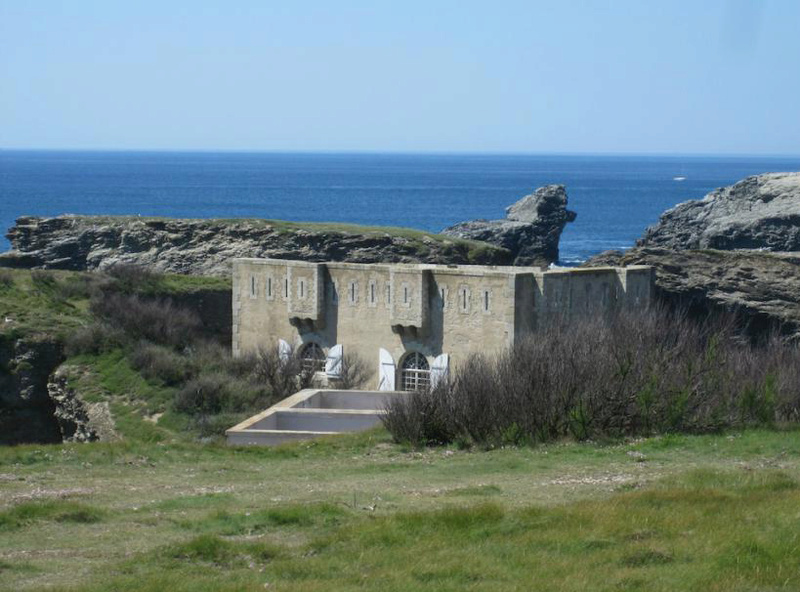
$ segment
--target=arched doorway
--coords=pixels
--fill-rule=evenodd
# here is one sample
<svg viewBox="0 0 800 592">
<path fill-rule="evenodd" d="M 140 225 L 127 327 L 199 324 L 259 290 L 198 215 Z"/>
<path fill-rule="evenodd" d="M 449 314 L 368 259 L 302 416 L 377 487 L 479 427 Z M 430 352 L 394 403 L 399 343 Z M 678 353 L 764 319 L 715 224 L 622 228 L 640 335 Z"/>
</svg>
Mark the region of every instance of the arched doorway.
<svg viewBox="0 0 800 592">
<path fill-rule="evenodd" d="M 303 369 L 309 372 L 319 372 L 324 371 L 326 358 L 323 350 L 317 343 L 309 342 L 303 346 L 300 352 L 300 357 Z"/>
<path fill-rule="evenodd" d="M 403 360 L 401 364 L 401 389 L 405 391 L 423 391 L 430 389 L 430 367 L 426 358 L 421 354 L 417 352 L 410 352 Z"/>
</svg>

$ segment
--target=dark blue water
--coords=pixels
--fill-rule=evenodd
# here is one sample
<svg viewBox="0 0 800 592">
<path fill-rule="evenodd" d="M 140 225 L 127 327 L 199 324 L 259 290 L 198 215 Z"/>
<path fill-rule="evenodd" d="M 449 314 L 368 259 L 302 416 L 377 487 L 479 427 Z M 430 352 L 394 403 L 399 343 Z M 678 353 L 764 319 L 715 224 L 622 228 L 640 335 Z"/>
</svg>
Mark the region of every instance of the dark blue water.
<svg viewBox="0 0 800 592">
<path fill-rule="evenodd" d="M 770 171 L 800 170 L 800 158 L 642 157 L 508 155 L 301 154 L 257 153 L 81 152 L 13 151 L 0 151 L 0 226 L 7 229 L 20 214 L 134 214 L 179 217 L 257 217 L 303 221 L 339 221 L 373 225 L 403 226 L 435 231 L 462 220 L 503 217 L 505 207 L 538 187 L 550 183 L 566 184 L 571 208 L 579 213 L 575 223 L 568 225 L 561 242 L 562 262 L 576 262 L 605 249 L 629 247 L 666 208 L 752 174 Z M 683 183 L 672 180 L 678 175 L 688 177 Z M 0 239 L 0 248 L 8 249 L 8 241 Z"/>
</svg>

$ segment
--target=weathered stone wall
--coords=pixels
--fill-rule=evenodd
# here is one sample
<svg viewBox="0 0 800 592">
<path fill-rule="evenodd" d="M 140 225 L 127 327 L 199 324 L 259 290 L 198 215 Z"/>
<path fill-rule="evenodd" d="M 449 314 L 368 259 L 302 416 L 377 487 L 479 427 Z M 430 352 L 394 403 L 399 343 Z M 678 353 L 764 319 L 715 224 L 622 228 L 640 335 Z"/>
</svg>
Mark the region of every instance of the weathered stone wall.
<svg viewBox="0 0 800 592">
<path fill-rule="evenodd" d="M 512 344 L 516 340 L 532 334 L 544 323 L 586 315 L 604 314 L 620 306 L 641 306 L 650 301 L 650 268 L 562 270 L 544 272 L 514 267 L 403 265 L 368 265 L 341 263 L 318 264 L 264 259 L 240 259 L 233 264 L 233 355 L 255 351 L 260 347 L 274 348 L 281 338 L 297 349 L 313 341 L 325 350 L 341 343 L 346 353 L 355 353 L 377 369 L 379 348 L 388 350 L 398 367 L 407 352 L 420 352 L 432 363 L 435 356 L 446 352 L 455 366 L 472 352 L 492 352 Z"/>
</svg>

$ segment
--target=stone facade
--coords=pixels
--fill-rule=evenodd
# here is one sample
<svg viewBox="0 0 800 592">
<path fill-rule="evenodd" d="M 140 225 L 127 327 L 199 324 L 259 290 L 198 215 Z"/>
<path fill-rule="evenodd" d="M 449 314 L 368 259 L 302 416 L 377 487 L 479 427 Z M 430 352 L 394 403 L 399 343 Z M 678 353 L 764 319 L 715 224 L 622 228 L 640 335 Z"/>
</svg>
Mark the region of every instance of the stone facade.
<svg viewBox="0 0 800 592">
<path fill-rule="evenodd" d="M 356 354 L 378 372 L 371 379 L 379 388 L 393 390 L 403 387 L 403 368 L 414 353 L 415 364 L 429 367 L 433 380 L 474 351 L 491 352 L 509 346 L 552 321 L 582 316 L 607 314 L 617 309 L 647 306 L 651 298 L 652 275 L 649 267 L 559 269 L 546 271 L 523 267 L 389 264 L 323 263 L 268 259 L 236 259 L 233 266 L 233 352 L 235 356 L 264 347 L 301 351 L 313 342 L 328 356 L 329 377 L 336 378 L 329 370 L 342 366 L 329 357 Z"/>
</svg>

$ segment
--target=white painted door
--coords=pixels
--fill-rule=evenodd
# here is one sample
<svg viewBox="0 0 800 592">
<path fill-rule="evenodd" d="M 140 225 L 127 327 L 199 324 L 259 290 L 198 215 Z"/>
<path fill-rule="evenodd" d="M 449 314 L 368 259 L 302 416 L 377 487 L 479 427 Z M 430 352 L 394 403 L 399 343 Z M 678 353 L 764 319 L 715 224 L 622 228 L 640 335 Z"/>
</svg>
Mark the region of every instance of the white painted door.
<svg viewBox="0 0 800 592">
<path fill-rule="evenodd" d="M 440 383 L 447 380 L 449 376 L 449 354 L 441 354 L 435 358 L 431 367 L 430 380 L 431 388 L 435 388 Z"/>
<path fill-rule="evenodd" d="M 281 364 L 286 364 L 291 357 L 292 353 L 292 348 L 290 344 L 286 341 L 282 339 L 278 339 L 278 354 Z"/>
<path fill-rule="evenodd" d="M 330 378 L 341 378 L 343 367 L 343 347 L 341 344 L 337 344 L 329 349 L 326 359 L 325 368 L 326 375 Z"/>
</svg>

